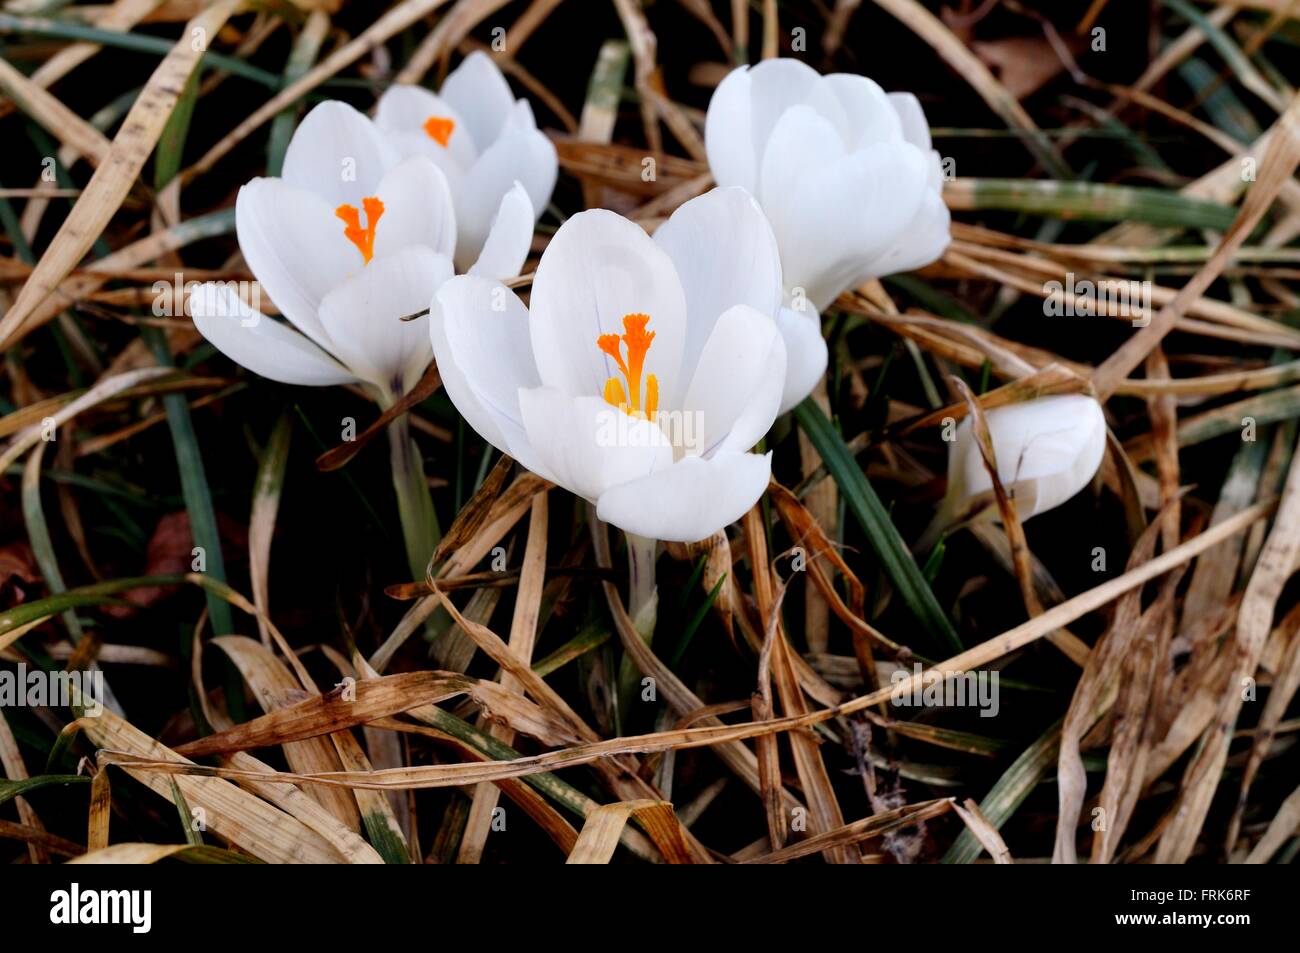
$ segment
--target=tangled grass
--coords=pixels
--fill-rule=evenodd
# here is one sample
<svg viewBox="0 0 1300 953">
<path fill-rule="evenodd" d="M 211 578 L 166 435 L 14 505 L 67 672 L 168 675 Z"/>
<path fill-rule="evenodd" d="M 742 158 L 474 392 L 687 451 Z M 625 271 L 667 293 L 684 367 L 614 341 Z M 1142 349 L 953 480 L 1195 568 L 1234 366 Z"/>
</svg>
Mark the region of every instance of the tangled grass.
<svg viewBox="0 0 1300 953">
<path fill-rule="evenodd" d="M 0 713 L 0 851 L 11 862 L 206 860 L 288 862 L 782 862 L 819 857 L 828 862 L 1289 862 L 1300 848 L 1295 695 L 1300 683 L 1300 603 L 1290 579 L 1300 544 L 1300 468 L 1291 467 L 1300 411 L 1299 98 L 1300 8 L 1286 0 L 955 4 L 682 0 L 402 0 L 391 3 L 112 0 L 98 5 L 13 0 L 1 11 L 0 432 L 0 670 L 102 675 L 105 705 L 5 702 Z M 462 422 L 441 390 L 426 388 L 409 412 L 444 533 L 427 579 L 410 580 L 373 406 L 350 388 L 288 388 L 244 372 L 203 341 L 182 309 L 187 281 L 251 279 L 233 236 L 238 185 L 278 167 L 305 106 L 330 97 L 367 109 L 392 82 L 433 82 L 473 49 L 489 49 L 558 147 L 561 183 L 534 236 L 533 261 L 562 220 L 585 207 L 610 207 L 649 227 L 712 184 L 702 142 L 703 106 L 730 65 L 783 54 L 918 93 L 945 163 L 954 241 L 938 263 L 847 292 L 823 316 L 832 359 L 823 387 L 768 434 L 774 482 L 758 506 L 722 534 L 659 555 L 656 638 L 647 647 L 626 610 L 622 546 L 580 501 L 503 459 Z M 1022 528 L 1013 510 L 911 553 L 943 494 L 947 426 L 972 412 L 1060 392 L 1096 394 L 1111 426 L 1106 460 L 1092 488 Z M 966 705 L 926 703 L 923 669 L 984 674 Z M 1136 321 L 1105 302 L 1133 281 L 1149 305 Z M 632 704 L 619 704 L 622 665 L 642 680 Z"/>
</svg>

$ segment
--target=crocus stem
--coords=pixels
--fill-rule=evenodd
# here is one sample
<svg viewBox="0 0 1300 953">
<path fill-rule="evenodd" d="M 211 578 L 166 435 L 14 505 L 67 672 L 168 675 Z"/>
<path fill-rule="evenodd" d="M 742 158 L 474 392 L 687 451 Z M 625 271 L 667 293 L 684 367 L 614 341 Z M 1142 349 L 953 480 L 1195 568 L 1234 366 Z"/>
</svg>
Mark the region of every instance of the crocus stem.
<svg viewBox="0 0 1300 953">
<path fill-rule="evenodd" d="M 657 591 L 655 583 L 656 540 L 628 533 L 627 540 L 629 563 L 629 614 L 635 627 L 647 645 L 651 645 L 657 616 Z M 618 691 L 620 719 L 625 724 L 638 687 L 638 669 L 629 657 L 624 656 L 619 670 Z"/>
<path fill-rule="evenodd" d="M 388 425 L 393 485 L 396 492 L 408 564 L 413 580 L 423 580 L 428 562 L 440 538 L 440 532 L 418 448 L 411 437 L 408 418 L 404 414 Z"/>
</svg>

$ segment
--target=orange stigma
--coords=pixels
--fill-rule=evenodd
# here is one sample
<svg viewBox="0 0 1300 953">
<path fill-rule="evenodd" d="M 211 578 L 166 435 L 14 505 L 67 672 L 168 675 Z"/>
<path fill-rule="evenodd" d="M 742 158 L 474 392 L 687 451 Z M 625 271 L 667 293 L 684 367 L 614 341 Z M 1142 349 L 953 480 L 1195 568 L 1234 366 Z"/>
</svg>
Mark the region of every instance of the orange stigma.
<svg viewBox="0 0 1300 953">
<path fill-rule="evenodd" d="M 356 207 L 350 204 L 341 204 L 335 211 L 336 216 L 345 223 L 344 236 L 354 244 L 361 253 L 366 264 L 372 259 L 376 225 L 384 211 L 384 205 L 378 197 L 366 197 L 361 201 L 367 222 L 365 228 L 361 226 L 359 213 Z"/>
<path fill-rule="evenodd" d="M 455 128 L 455 121 L 449 117 L 431 116 L 423 123 L 423 128 L 427 135 L 445 149 L 448 145 L 450 138 Z"/>
<path fill-rule="evenodd" d="M 646 376 L 644 406 L 641 400 L 642 393 L 641 380 L 646 356 L 656 333 L 645 329 L 650 317 L 642 312 L 623 316 L 624 335 L 604 334 L 598 337 L 597 344 L 601 351 L 613 358 L 624 380 L 612 376 L 606 380 L 603 397 L 607 402 L 634 416 L 642 415 L 652 420 L 656 414 L 659 395 L 657 378 L 653 374 Z M 626 346 L 626 361 L 623 356 L 621 344 Z"/>
</svg>

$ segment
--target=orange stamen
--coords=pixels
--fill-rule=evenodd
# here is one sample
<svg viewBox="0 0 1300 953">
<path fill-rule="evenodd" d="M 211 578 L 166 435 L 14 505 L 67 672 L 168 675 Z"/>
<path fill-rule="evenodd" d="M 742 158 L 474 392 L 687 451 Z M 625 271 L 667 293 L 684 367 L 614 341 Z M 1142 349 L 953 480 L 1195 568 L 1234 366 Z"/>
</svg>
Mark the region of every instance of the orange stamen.
<svg viewBox="0 0 1300 953">
<path fill-rule="evenodd" d="M 344 203 L 336 208 L 335 215 L 345 223 L 344 236 L 357 247 L 367 264 L 372 259 L 376 225 L 384 211 L 384 205 L 378 197 L 366 197 L 361 201 L 366 218 L 366 227 L 361 227 L 360 214 L 354 205 Z"/>
<path fill-rule="evenodd" d="M 455 121 L 448 117 L 430 116 L 423 125 L 425 133 L 441 146 L 446 148 L 455 127 Z"/>
<path fill-rule="evenodd" d="M 627 383 L 627 388 L 615 377 L 609 377 L 604 388 L 604 400 L 632 415 L 639 415 L 642 409 L 641 398 L 641 382 L 645 359 L 656 332 L 645 330 L 650 317 L 642 312 L 624 315 L 623 322 L 625 332 L 622 336 L 611 333 L 598 336 L 597 345 L 602 352 L 612 357 Z M 657 411 L 658 399 L 658 383 L 655 375 L 648 375 L 646 379 L 644 412 L 646 417 L 652 418 Z M 622 346 L 626 346 L 626 360 L 622 352 Z"/>
</svg>

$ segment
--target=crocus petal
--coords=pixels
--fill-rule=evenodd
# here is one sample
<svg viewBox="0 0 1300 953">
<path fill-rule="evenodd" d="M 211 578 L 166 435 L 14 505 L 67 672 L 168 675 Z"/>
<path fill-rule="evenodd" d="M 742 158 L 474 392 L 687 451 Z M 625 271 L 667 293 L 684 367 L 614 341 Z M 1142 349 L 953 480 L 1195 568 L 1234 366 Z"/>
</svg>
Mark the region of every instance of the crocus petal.
<svg viewBox="0 0 1300 953">
<path fill-rule="evenodd" d="M 718 184 L 740 184 L 754 192 L 777 237 L 787 297 L 797 290 L 818 309 L 824 309 L 843 291 L 868 279 L 924 265 L 941 255 L 948 241 L 949 219 L 941 201 L 942 173 L 921 105 L 911 93 L 887 94 L 872 80 L 849 73 L 822 76 L 798 60 L 776 59 L 730 72 L 714 93 L 706 119 L 706 152 Z"/>
<path fill-rule="evenodd" d="M 706 116 L 705 133 L 706 150 L 710 168 L 718 185 L 741 187 L 752 193 L 757 190 L 757 167 L 759 154 L 754 145 L 750 103 L 751 85 L 748 66 L 741 66 L 729 73 L 718 86 L 711 98 Z"/>
<path fill-rule="evenodd" d="M 531 105 L 528 100 L 521 99 L 516 102 L 500 138 L 508 139 L 527 159 L 521 165 L 523 175 L 519 178 L 528 193 L 538 218 L 550 202 L 558 174 L 558 154 L 554 143 L 538 129 Z"/>
<path fill-rule="evenodd" d="M 618 374 L 616 365 L 596 344 L 601 334 L 623 334 L 625 315 L 640 313 L 649 315 L 648 329 L 656 334 L 645 361 L 645 373 L 656 375 L 661 388 L 670 389 L 681 366 L 686 325 L 686 302 L 672 259 L 639 226 L 610 211 L 596 209 L 576 214 L 557 230 L 539 264 L 533 284 L 529 327 L 538 368 L 544 385 L 574 396 L 602 394 L 607 379 Z"/>
<path fill-rule="evenodd" d="M 928 265 L 941 257 L 951 241 L 950 211 L 938 192 L 928 191 L 923 199 L 920 211 L 900 239 L 871 265 L 855 284 L 861 284 L 870 278 L 905 272 Z"/>
<path fill-rule="evenodd" d="M 494 143 L 507 120 L 514 104 L 514 99 L 506 79 L 487 53 L 476 51 L 468 55 L 458 67 L 449 74 L 440 91 L 441 97 L 453 106 L 463 118 L 479 153 L 483 153 Z"/>
<path fill-rule="evenodd" d="M 698 435 L 700 446 L 696 451 L 708 456 L 728 441 L 739 453 L 750 449 L 769 429 L 777 411 L 785 377 L 785 346 L 774 319 L 746 305 L 736 305 L 717 318 L 711 335 L 703 347 L 695 373 L 682 404 L 682 409 L 696 420 L 692 430 Z"/>
<path fill-rule="evenodd" d="M 479 255 L 485 243 L 502 198 L 519 182 L 527 192 L 536 217 L 549 201 L 556 181 L 558 162 L 555 146 L 537 129 L 527 129 L 522 119 L 518 125 L 512 123 L 467 172 L 463 184 L 455 194 L 459 233 L 456 260 L 458 267 L 466 271 Z"/>
<path fill-rule="evenodd" d="M 807 297 L 820 312 L 849 286 L 862 269 L 898 239 L 913 220 L 926 194 L 927 157 L 907 142 L 889 142 L 869 146 L 823 167 L 816 176 L 803 178 L 795 186 L 795 198 L 787 205 L 787 224 L 776 227 L 786 288 L 804 288 Z"/>
<path fill-rule="evenodd" d="M 473 276 L 460 276 L 447 281 L 436 292 L 430 316 L 431 342 L 445 390 L 465 421 L 488 442 L 535 472 L 547 476 L 525 433 L 519 402 L 519 390 L 539 387 L 540 382 L 528 337 L 528 312 L 515 293 L 496 282 Z"/>
<path fill-rule="evenodd" d="M 714 456 L 744 452 L 753 448 L 770 429 L 779 410 L 786 376 L 786 351 L 783 339 L 778 332 L 764 360 L 764 368 L 759 378 L 758 385 L 751 394 L 751 399 L 742 409 L 728 434 L 713 452 Z"/>
<path fill-rule="evenodd" d="M 372 261 L 360 272 L 337 287 L 323 300 L 319 314 L 334 344 L 334 354 L 360 377 L 365 378 L 390 396 L 401 395 L 417 381 L 433 356 L 428 330 L 421 319 L 404 322 L 401 318 L 427 309 L 435 290 L 454 273 L 449 259 L 424 247 L 414 246 Z"/>
<path fill-rule="evenodd" d="M 809 104 L 824 116 L 835 121 L 840 114 L 844 117 L 843 125 L 836 124 L 846 145 L 850 150 L 874 142 L 895 140 L 903 135 L 899 112 L 879 85 L 867 77 L 853 74 L 836 73 L 823 76 L 809 95 Z"/>
<path fill-rule="evenodd" d="M 502 199 L 482 250 L 476 262 L 469 270 L 469 274 L 504 280 L 518 276 L 529 253 L 536 220 L 533 207 L 527 192 L 517 181 Z"/>
<path fill-rule="evenodd" d="M 692 542 L 704 539 L 743 516 L 757 501 L 767 486 L 770 476 L 770 454 L 726 453 L 707 459 L 696 456 L 685 457 L 664 471 L 635 481 L 614 486 L 601 495 L 597 503 L 598 518 L 631 533 L 670 542 Z"/>
<path fill-rule="evenodd" d="M 915 95 L 905 92 L 888 93 L 889 102 L 896 112 L 900 120 L 902 134 L 905 140 L 927 152 L 931 149 L 931 137 L 928 123 L 921 105 Z"/>
<path fill-rule="evenodd" d="M 370 119 L 347 104 L 337 101 L 325 101 L 311 110 L 296 130 L 286 151 L 282 175 L 285 182 L 317 194 L 331 207 L 346 203 L 360 207 L 363 197 L 375 195 L 375 188 L 386 173 L 399 159 L 397 152 L 384 140 Z"/>
<path fill-rule="evenodd" d="M 236 201 L 236 229 L 242 255 L 263 289 L 289 321 L 327 350 L 332 345 L 317 316 L 321 300 L 339 282 L 362 265 L 358 250 L 343 235 L 344 225 L 319 196 L 278 179 L 256 178 L 241 188 Z"/>
<path fill-rule="evenodd" d="M 685 203 L 654 233 L 654 241 L 666 252 L 674 264 L 685 295 L 688 317 L 682 367 L 672 394 L 682 395 L 719 315 L 735 305 L 747 305 L 766 315 L 774 315 L 781 301 L 781 270 L 776 240 L 762 211 L 748 193 L 738 188 L 720 188 Z M 670 397 L 668 403 L 676 407 L 676 397 Z"/>
<path fill-rule="evenodd" d="M 401 84 L 390 87 L 381 97 L 377 105 L 374 122 L 379 131 L 397 146 L 402 155 L 424 155 L 443 168 L 445 159 L 449 159 L 461 168 L 468 168 L 477 156 L 478 150 L 467 125 L 458 110 L 443 98 L 420 86 Z M 454 126 L 445 146 L 433 139 L 424 129 L 424 125 L 432 117 L 450 119 Z"/>
<path fill-rule="evenodd" d="M 453 255 L 457 237 L 457 224 L 451 195 L 445 177 L 436 165 L 426 158 L 417 156 L 404 160 L 392 169 L 377 186 L 376 195 L 382 201 L 384 209 L 376 224 L 373 251 L 374 257 L 382 257 L 408 246 L 421 245 L 449 258 Z"/>
<path fill-rule="evenodd" d="M 1091 480 L 1100 465 L 1105 450 L 1106 426 L 1100 403 L 1084 395 L 1059 395 L 1000 407 L 984 413 L 994 448 L 1000 482 L 1013 495 L 1021 519 L 1026 519 L 1060 505 L 1084 488 Z M 990 491 L 993 487 L 972 433 L 972 422 L 967 418 L 958 426 L 949 461 L 949 496 L 953 497 L 954 511 L 961 512 L 960 502 Z"/>
<path fill-rule="evenodd" d="M 751 85 L 750 101 L 752 121 L 751 136 L 756 155 L 761 155 L 772 132 L 782 115 L 791 107 L 804 102 L 820 79 L 818 72 L 800 60 L 788 58 L 766 59 L 749 70 Z"/>
<path fill-rule="evenodd" d="M 633 418 L 596 397 L 573 397 L 548 387 L 519 390 L 519 402 L 528 439 L 553 481 L 594 503 L 608 488 L 666 470 L 672 466 L 673 449 L 662 429 L 642 418 Z"/>
<path fill-rule="evenodd" d="M 422 130 L 414 131 L 397 131 L 386 136 L 400 155 L 407 158 L 420 156 L 430 160 L 437 166 L 444 176 L 453 199 L 463 187 L 464 179 L 471 164 L 463 165 L 452 156 L 448 150 L 440 149 L 435 144 L 432 151 L 425 146 L 428 136 Z"/>
<path fill-rule="evenodd" d="M 831 122 L 807 105 L 798 105 L 787 110 L 777 123 L 762 155 L 758 196 L 776 234 L 781 236 L 799 229 L 805 211 L 796 205 L 799 198 L 798 186 L 803 182 L 818 180 L 823 168 L 832 163 L 843 163 L 847 150 L 839 133 Z M 835 236 L 826 236 L 827 241 L 845 242 L 849 237 L 842 232 Z M 839 199 L 843 204 L 845 197 L 840 195 Z"/>
<path fill-rule="evenodd" d="M 809 395 L 825 373 L 828 362 L 828 349 L 821 330 L 820 316 L 806 303 L 803 312 L 782 306 L 775 320 L 784 340 L 787 358 L 784 385 L 778 413 L 786 413 Z"/>
<path fill-rule="evenodd" d="M 195 326 L 205 338 L 230 359 L 264 377 L 284 383 L 306 385 L 328 385 L 350 383 L 355 380 L 354 375 L 297 331 L 264 315 L 245 304 L 231 287 L 222 283 L 206 283 L 192 290 L 189 301 Z"/>
</svg>

